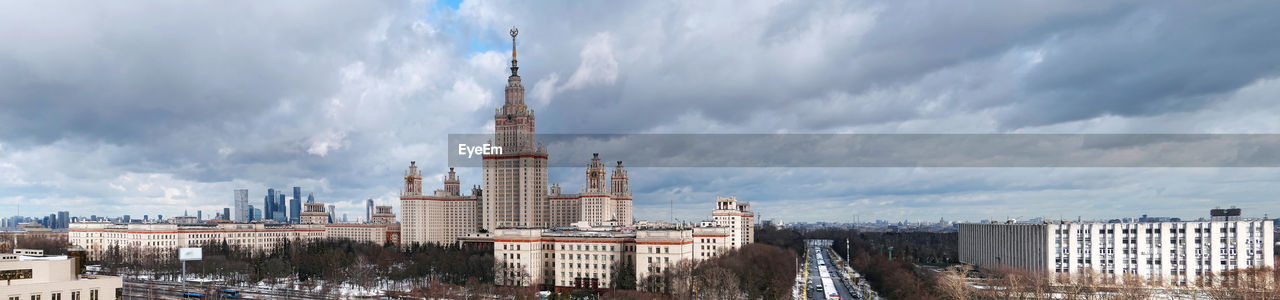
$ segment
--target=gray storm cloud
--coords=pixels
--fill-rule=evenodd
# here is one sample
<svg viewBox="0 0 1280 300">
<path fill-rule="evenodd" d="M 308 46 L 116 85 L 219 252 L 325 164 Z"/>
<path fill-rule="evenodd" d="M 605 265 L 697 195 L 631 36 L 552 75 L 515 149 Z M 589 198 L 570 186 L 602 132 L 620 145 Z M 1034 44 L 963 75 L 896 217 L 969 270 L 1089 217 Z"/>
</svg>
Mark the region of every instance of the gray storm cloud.
<svg viewBox="0 0 1280 300">
<path fill-rule="evenodd" d="M 1118 2 L 1084 3 L 1065 1 L 974 6 L 970 3 L 709 1 L 662 3 L 465 1 L 455 8 L 433 2 L 277 1 L 269 2 L 6 2 L 0 14 L 0 114 L 0 205 L 23 205 L 25 213 L 75 208 L 72 214 L 178 213 L 179 207 L 212 210 L 231 205 L 231 189 L 246 188 L 258 198 L 269 187 L 299 186 L 354 213 L 366 197 L 395 205 L 400 171 L 412 160 L 436 177 L 450 162 L 440 150 L 450 135 L 492 131 L 491 109 L 500 105 L 508 57 L 506 28 L 521 27 L 520 67 L 543 134 L 711 133 L 969 133 L 1272 133 L 1280 131 L 1273 99 L 1280 94 L 1277 71 L 1275 3 Z M 1167 213 L 1192 214 L 1202 205 L 1233 203 L 1275 213 L 1280 207 L 1251 195 L 1276 193 L 1266 185 L 1278 174 L 1265 168 L 1240 171 L 1096 169 L 1003 170 L 714 168 L 695 171 L 653 167 L 634 171 L 639 217 L 663 217 L 669 200 L 692 210 L 715 195 L 735 194 L 780 218 L 849 220 L 845 211 L 876 210 L 888 218 L 985 217 L 994 205 L 1031 213 L 1043 201 L 1057 201 L 1063 211 L 1089 212 L 1105 207 L 1124 214 L 1151 203 L 1179 203 Z M 604 146 L 552 154 L 571 160 L 590 152 L 619 155 L 626 150 Z M 566 168 L 551 175 L 569 189 L 580 183 L 580 169 Z M 1264 161 L 1272 151 L 1261 147 L 1240 156 Z M 464 184 L 478 184 L 479 170 L 462 169 Z M 793 202 L 826 209 L 819 213 L 797 211 Z"/>
</svg>

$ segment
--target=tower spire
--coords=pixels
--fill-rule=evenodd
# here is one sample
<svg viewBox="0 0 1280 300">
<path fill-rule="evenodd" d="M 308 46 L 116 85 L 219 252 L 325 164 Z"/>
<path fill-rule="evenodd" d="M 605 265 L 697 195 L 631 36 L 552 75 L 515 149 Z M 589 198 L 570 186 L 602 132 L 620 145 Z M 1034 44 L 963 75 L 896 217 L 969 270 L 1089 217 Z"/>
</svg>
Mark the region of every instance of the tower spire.
<svg viewBox="0 0 1280 300">
<path fill-rule="evenodd" d="M 510 75 L 514 77 L 518 76 L 518 70 L 516 48 L 516 37 L 519 31 L 515 26 L 509 32 L 512 39 L 512 55 L 511 68 L 512 74 Z"/>
</svg>

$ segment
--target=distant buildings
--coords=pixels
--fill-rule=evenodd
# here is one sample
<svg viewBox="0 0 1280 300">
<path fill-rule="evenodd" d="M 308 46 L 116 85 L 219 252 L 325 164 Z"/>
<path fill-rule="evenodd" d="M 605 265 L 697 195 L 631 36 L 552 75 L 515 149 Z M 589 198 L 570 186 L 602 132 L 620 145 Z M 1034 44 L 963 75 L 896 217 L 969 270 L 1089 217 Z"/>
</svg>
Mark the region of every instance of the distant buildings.
<svg viewBox="0 0 1280 300">
<path fill-rule="evenodd" d="M 378 212 L 372 222 L 353 224 L 329 224 L 324 203 L 310 203 L 306 205 L 307 212 L 300 213 L 301 224 L 267 223 L 202 223 L 189 216 L 172 218 L 172 223 L 139 223 L 127 224 L 104 222 L 89 222 L 73 223 L 68 233 L 69 242 L 73 245 L 84 248 L 93 257 L 97 257 L 112 247 L 122 247 L 133 251 L 170 250 L 183 247 L 200 246 L 209 243 L 223 243 L 246 247 L 253 250 L 271 250 L 285 240 L 345 239 L 364 242 L 400 244 L 400 225 L 395 222 L 396 218 L 389 206 L 376 207 Z"/>
<path fill-rule="evenodd" d="M 275 191 L 273 188 L 268 188 L 267 194 L 264 198 L 264 203 L 262 207 L 263 213 L 263 221 L 268 219 L 275 220 L 275 198 L 276 200 Z"/>
<path fill-rule="evenodd" d="M 57 223 L 56 221 L 57 226 L 52 229 L 67 229 L 70 223 L 70 216 L 68 211 L 58 211 L 57 214 Z"/>
<path fill-rule="evenodd" d="M 374 203 L 373 199 L 370 198 L 366 200 L 366 205 L 365 220 L 371 220 L 373 216 L 374 210 Z M 344 218 L 344 222 L 346 222 L 345 217 Z"/>
<path fill-rule="evenodd" d="M 289 218 L 288 222 L 292 224 L 297 224 L 300 222 L 301 202 L 301 187 L 293 187 L 293 196 L 289 203 Z"/>
<path fill-rule="evenodd" d="M 334 223 L 334 220 L 335 206 L 331 204 L 329 205 L 328 206 L 328 223 Z"/>
<path fill-rule="evenodd" d="M 1120 277 L 1129 274 L 1180 285 L 1195 281 L 1210 273 L 1253 267 L 1274 267 L 1275 221 L 1268 219 L 1240 219 L 1240 210 L 1220 211 L 1215 209 L 1211 221 L 1163 222 L 1093 222 L 1075 223 L 1064 221 L 1032 223 L 967 223 L 959 225 L 959 255 L 962 262 L 987 267 L 1002 265 L 1043 272 L 1070 274 L 1078 274 L 1088 271 L 1100 274 Z"/>
<path fill-rule="evenodd" d="M 243 223 L 251 221 L 250 214 L 250 207 L 248 203 L 248 189 L 238 189 L 234 191 L 234 198 L 235 216 L 234 221 Z"/>
<path fill-rule="evenodd" d="M 282 192 L 277 194 L 277 199 L 276 199 L 274 215 L 274 220 L 281 223 L 289 223 L 290 217 L 288 210 L 288 206 L 286 200 L 286 194 Z"/>
</svg>

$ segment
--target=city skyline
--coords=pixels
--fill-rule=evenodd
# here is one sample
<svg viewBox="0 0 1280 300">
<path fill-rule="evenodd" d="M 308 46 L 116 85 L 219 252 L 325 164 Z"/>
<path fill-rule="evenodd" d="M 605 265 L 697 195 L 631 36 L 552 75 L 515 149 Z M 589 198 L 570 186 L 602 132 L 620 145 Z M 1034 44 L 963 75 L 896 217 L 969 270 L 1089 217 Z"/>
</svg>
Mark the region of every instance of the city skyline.
<svg viewBox="0 0 1280 300">
<path fill-rule="evenodd" d="M 492 108 L 502 106 L 502 79 L 508 74 L 508 28 L 521 27 L 521 69 L 530 109 L 539 112 L 539 133 L 1278 133 L 1280 110 L 1269 102 L 1280 94 L 1280 72 L 1267 67 L 1280 59 L 1264 51 L 1278 42 L 1268 29 L 1280 27 L 1259 4 L 1228 4 L 1208 13 L 1189 3 L 1065 5 L 1037 4 L 909 10 L 900 3 L 741 3 L 700 4 L 443 2 L 409 3 L 244 3 L 271 13 L 244 16 L 244 7 L 217 4 L 113 10 L 97 5 L 15 3 L 0 16 L 1 29 L 55 19 L 49 26 L 0 33 L 10 43 L 1 56 L 0 104 L 0 205 L 20 206 L 27 217 L 69 211 L 71 216 L 180 215 L 185 210 L 217 212 L 236 207 L 234 190 L 248 189 L 248 204 L 260 210 L 268 188 L 306 187 L 338 215 L 367 216 L 366 198 L 399 210 L 399 178 L 406 162 L 418 161 L 426 183 L 439 183 L 449 171 L 443 145 L 447 134 L 493 132 Z M 1194 218 L 1208 208 L 1237 206 L 1253 217 L 1280 215 L 1280 204 L 1267 196 L 1280 192 L 1280 170 L 1267 168 L 634 168 L 631 173 L 635 220 L 699 220 L 707 199 L 731 195 L 752 203 L 760 218 L 791 222 L 874 220 L 970 220 L 1016 218 L 1110 219 L 1143 215 Z M 547 181 L 576 192 L 587 179 L 579 168 L 549 168 Z M 464 186 L 481 185 L 481 168 L 458 168 Z M 593 13 L 560 15 L 587 5 Z M 1098 79 L 1114 73 L 1128 74 L 1115 80 Z M 136 27 L 166 29 L 136 33 Z"/>
</svg>

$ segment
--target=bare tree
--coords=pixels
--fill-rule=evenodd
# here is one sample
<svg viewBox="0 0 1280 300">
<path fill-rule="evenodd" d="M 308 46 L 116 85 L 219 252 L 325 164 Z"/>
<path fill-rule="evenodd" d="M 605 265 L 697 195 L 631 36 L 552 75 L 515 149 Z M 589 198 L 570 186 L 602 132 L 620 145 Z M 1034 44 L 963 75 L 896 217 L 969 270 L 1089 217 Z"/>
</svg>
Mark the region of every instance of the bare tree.
<svg viewBox="0 0 1280 300">
<path fill-rule="evenodd" d="M 696 291 L 698 299 L 739 299 L 745 297 L 745 294 L 740 290 L 738 277 L 727 269 L 717 266 L 710 266 L 698 276 Z"/>
<path fill-rule="evenodd" d="M 1143 283 L 1143 279 L 1134 274 L 1126 274 L 1120 278 L 1120 282 L 1116 288 L 1115 299 L 1129 299 L 1136 300 L 1147 299 L 1151 297 L 1151 294 L 1147 288 Z"/>
<path fill-rule="evenodd" d="M 946 268 L 939 274 L 938 283 L 938 289 L 942 298 L 956 300 L 966 300 L 970 298 L 973 291 L 966 281 L 966 277 L 973 268 L 968 265 L 959 265 Z"/>
</svg>

